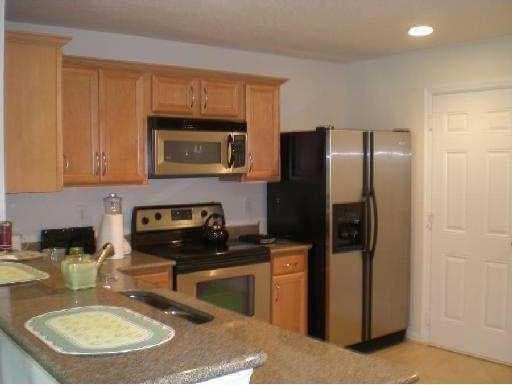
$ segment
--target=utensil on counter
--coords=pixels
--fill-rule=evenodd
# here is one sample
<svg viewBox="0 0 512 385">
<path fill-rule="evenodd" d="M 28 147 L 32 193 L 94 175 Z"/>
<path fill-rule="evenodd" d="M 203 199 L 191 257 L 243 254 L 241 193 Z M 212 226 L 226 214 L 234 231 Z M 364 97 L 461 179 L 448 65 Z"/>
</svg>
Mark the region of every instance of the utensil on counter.
<svg viewBox="0 0 512 385">
<path fill-rule="evenodd" d="M 65 258 L 66 252 L 66 248 L 58 247 L 54 247 L 52 248 L 46 248 L 42 250 L 42 253 L 46 254 L 51 262 L 54 264 L 60 264 L 63 260 Z"/>
<path fill-rule="evenodd" d="M 98 272 L 106 258 L 114 254 L 114 246 L 110 243 L 106 243 L 97 254 L 97 259 L 88 254 L 80 254 L 70 255 L 61 262 L 61 270 L 64 277 L 66 287 L 71 290 L 77 290 L 91 288 L 95 287 L 97 278 Z"/>
</svg>

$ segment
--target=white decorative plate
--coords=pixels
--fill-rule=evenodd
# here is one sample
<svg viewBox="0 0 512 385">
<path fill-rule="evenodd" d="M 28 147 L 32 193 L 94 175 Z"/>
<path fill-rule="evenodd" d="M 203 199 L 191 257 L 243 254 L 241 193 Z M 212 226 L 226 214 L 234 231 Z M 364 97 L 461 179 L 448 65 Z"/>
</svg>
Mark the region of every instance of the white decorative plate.
<svg viewBox="0 0 512 385">
<path fill-rule="evenodd" d="M 41 280 L 49 278 L 49 274 L 24 264 L 12 262 L 0 262 L 0 285 L 6 285 L 18 283 L 28 282 L 37 280 Z"/>
<path fill-rule="evenodd" d="M 150 348 L 164 343 L 172 339 L 175 334 L 174 329 L 166 325 L 128 309 L 120 307 L 96 305 L 92 306 L 72 308 L 46 313 L 32 318 L 25 323 L 26 328 L 58 353 L 77 355 L 96 355 L 121 353 Z"/>
<path fill-rule="evenodd" d="M 21 251 L 15 251 L 4 253 L 0 253 L 0 261 L 26 261 L 38 259 L 42 258 L 46 255 L 45 254 L 37 251 L 23 250 L 19 250 Z"/>
</svg>

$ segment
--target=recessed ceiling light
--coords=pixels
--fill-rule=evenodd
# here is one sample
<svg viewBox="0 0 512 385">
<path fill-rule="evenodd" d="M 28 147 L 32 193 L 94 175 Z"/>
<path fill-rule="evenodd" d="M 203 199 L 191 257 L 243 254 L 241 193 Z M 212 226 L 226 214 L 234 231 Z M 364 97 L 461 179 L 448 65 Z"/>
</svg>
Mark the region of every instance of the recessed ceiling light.
<svg viewBox="0 0 512 385">
<path fill-rule="evenodd" d="M 427 36 L 433 33 L 433 28 L 430 26 L 422 25 L 424 26 L 415 26 L 411 27 L 408 31 L 408 36 L 419 37 Z"/>
</svg>

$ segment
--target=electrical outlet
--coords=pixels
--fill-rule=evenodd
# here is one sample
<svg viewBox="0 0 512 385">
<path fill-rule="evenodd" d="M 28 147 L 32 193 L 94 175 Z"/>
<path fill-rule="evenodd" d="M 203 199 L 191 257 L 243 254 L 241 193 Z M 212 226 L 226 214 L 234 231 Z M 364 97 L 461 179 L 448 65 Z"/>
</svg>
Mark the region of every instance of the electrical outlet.
<svg viewBox="0 0 512 385">
<path fill-rule="evenodd" d="M 84 225 L 87 224 L 88 220 L 87 208 L 85 204 L 79 204 L 75 206 L 75 207 L 77 215 L 80 225 Z"/>
</svg>

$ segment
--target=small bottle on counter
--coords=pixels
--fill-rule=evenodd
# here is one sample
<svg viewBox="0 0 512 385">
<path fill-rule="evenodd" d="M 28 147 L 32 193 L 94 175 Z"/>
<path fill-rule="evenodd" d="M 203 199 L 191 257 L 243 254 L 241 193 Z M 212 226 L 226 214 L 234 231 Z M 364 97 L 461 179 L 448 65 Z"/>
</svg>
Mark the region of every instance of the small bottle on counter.
<svg viewBox="0 0 512 385">
<path fill-rule="evenodd" d="M 12 248 L 12 223 L 9 221 L 1 221 L 0 224 L 0 251 L 7 252 L 5 251 L 10 251 Z"/>
</svg>

